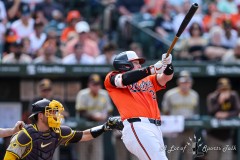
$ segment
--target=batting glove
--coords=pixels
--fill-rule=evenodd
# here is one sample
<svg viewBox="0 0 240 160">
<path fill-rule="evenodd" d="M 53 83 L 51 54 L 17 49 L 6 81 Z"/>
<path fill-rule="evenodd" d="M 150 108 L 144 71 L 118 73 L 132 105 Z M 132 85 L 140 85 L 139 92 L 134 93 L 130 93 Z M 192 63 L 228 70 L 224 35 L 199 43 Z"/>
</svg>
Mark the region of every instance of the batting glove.
<svg viewBox="0 0 240 160">
<path fill-rule="evenodd" d="M 165 65 L 171 64 L 172 62 L 172 56 L 170 53 L 168 57 L 166 57 L 166 53 L 165 52 L 162 56 L 162 63 Z"/>
<path fill-rule="evenodd" d="M 167 65 L 164 64 L 160 61 L 159 61 L 153 65 L 150 66 L 150 70 L 151 74 L 159 74 L 163 73 L 163 72 L 166 68 Z"/>
</svg>

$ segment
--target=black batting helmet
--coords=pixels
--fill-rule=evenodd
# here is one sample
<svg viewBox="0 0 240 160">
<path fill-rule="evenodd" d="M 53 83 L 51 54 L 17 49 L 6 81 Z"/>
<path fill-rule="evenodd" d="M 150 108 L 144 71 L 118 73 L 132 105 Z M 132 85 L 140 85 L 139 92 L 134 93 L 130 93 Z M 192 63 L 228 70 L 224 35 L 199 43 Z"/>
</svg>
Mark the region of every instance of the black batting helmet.
<svg viewBox="0 0 240 160">
<path fill-rule="evenodd" d="M 32 104 L 32 114 L 28 117 L 31 118 L 35 115 L 41 112 L 44 112 L 46 107 L 49 106 L 50 102 L 50 100 L 44 98 L 44 99 L 38 101 Z"/>
<path fill-rule="evenodd" d="M 119 53 L 114 59 L 113 64 L 114 68 L 119 71 L 128 71 L 132 69 L 133 69 L 134 66 L 133 65 L 131 61 L 138 60 L 139 60 L 139 63 L 142 64 L 145 62 L 145 59 L 137 56 L 137 54 L 133 51 L 126 51 Z"/>
</svg>

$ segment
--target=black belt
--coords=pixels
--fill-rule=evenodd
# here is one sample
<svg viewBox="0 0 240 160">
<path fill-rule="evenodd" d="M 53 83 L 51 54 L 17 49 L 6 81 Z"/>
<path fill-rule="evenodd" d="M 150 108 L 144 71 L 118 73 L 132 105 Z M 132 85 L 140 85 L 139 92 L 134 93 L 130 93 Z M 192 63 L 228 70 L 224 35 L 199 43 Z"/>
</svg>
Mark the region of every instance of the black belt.
<svg viewBox="0 0 240 160">
<path fill-rule="evenodd" d="M 161 126 L 161 120 L 159 120 L 148 118 L 149 122 L 155 124 L 157 126 Z M 139 118 L 130 118 L 126 120 L 130 123 L 137 122 L 141 122 L 141 119 Z"/>
</svg>

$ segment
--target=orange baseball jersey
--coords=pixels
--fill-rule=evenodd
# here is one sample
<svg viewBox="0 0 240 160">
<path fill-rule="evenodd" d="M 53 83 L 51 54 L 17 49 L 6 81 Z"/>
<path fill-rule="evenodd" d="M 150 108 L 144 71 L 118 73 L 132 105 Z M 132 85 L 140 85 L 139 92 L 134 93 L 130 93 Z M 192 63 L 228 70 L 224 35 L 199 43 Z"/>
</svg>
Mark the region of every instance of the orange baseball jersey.
<svg viewBox="0 0 240 160">
<path fill-rule="evenodd" d="M 123 120 L 130 118 L 137 117 L 146 117 L 156 119 L 160 119 L 160 111 L 158 107 L 157 99 L 156 95 L 156 91 L 158 91 L 167 87 L 165 86 L 160 86 L 158 82 L 157 83 L 156 75 L 151 75 L 133 84 L 129 85 L 125 88 L 118 88 L 112 85 L 110 81 L 110 77 L 118 73 L 116 72 L 109 72 L 106 77 L 104 84 L 110 96 L 117 108 L 122 119 Z"/>
</svg>

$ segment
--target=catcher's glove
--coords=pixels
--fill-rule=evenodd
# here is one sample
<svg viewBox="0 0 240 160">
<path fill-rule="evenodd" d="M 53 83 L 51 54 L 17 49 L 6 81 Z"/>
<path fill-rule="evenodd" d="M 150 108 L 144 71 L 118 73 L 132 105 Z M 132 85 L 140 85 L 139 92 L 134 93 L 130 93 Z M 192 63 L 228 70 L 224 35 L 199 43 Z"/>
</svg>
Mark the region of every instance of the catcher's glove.
<svg viewBox="0 0 240 160">
<path fill-rule="evenodd" d="M 106 130 L 112 130 L 113 129 L 122 130 L 124 126 L 123 125 L 122 120 L 121 122 L 121 117 L 119 116 L 112 116 L 114 117 L 109 117 L 106 123 L 105 122 L 105 126 Z"/>
</svg>

